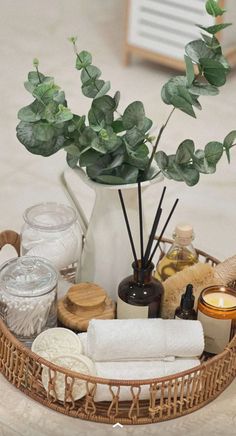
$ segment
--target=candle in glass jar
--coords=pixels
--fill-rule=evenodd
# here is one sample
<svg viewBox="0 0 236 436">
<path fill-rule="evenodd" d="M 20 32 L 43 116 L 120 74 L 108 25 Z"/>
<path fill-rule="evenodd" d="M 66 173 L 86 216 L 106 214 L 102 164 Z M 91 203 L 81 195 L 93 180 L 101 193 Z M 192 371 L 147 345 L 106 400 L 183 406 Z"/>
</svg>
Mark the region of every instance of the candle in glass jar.
<svg viewBox="0 0 236 436">
<path fill-rule="evenodd" d="M 203 326 L 205 339 L 205 351 L 209 353 L 216 354 L 222 352 L 236 331 L 236 291 L 231 288 L 223 286 L 212 286 L 203 290 L 199 298 L 198 307 L 198 320 L 200 320 Z"/>
<path fill-rule="evenodd" d="M 217 292 L 213 292 L 209 294 L 206 294 L 203 298 L 205 302 L 212 306 L 219 308 L 224 308 L 228 309 L 231 308 L 236 307 L 236 294 L 235 296 L 227 293 L 222 289 L 226 288 L 219 288 L 223 291 Z"/>
</svg>

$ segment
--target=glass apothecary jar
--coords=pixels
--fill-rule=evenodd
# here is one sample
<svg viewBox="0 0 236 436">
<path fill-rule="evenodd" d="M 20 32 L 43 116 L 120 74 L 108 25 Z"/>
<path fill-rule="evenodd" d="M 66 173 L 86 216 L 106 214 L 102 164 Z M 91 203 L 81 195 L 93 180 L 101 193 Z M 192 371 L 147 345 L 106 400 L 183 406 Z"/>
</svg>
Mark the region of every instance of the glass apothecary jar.
<svg viewBox="0 0 236 436">
<path fill-rule="evenodd" d="M 1 316 L 12 333 L 27 346 L 31 346 L 35 337 L 45 329 L 57 326 L 57 285 L 58 273 L 50 262 L 45 259 L 37 257 L 24 257 L 11 259 L 3 264 L 0 269 L 0 310 Z"/>
<path fill-rule="evenodd" d="M 82 236 L 77 217 L 77 212 L 71 207 L 67 205 L 51 202 L 34 205 L 27 209 L 23 215 L 25 223 L 21 232 L 21 255 L 36 256 L 42 257 L 47 259 L 61 272 L 64 277 L 63 269 L 69 269 L 71 274 L 76 271 L 76 263 L 80 258 L 82 247 Z"/>
</svg>

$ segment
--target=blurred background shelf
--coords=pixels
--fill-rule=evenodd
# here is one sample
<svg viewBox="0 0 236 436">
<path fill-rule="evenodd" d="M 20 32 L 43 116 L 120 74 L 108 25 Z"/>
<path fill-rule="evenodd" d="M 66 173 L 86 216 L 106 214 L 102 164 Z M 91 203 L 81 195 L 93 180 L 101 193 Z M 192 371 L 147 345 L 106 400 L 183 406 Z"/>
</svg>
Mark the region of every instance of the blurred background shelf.
<svg viewBox="0 0 236 436">
<path fill-rule="evenodd" d="M 235 0 L 222 0 L 220 5 L 228 11 L 221 17 L 214 18 L 207 14 L 205 10 L 205 0 L 126 0 L 126 33 L 124 51 L 124 65 L 130 64 L 131 59 L 131 55 L 150 60 L 174 69 L 183 70 L 185 67 L 183 60 L 185 45 L 190 41 L 200 37 L 200 29 L 194 24 L 201 23 L 202 25 L 209 26 L 225 22 L 236 22 L 236 4 Z M 225 55 L 232 66 L 236 65 L 236 34 L 235 29 L 233 26 L 223 32 L 219 32 L 217 36 L 220 40 L 225 51 Z"/>
</svg>

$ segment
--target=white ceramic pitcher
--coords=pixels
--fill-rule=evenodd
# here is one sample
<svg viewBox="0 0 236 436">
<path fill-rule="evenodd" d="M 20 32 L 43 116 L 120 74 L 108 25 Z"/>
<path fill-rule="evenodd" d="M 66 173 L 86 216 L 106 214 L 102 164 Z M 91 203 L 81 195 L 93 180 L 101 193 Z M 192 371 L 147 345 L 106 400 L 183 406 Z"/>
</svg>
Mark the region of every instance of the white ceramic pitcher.
<svg viewBox="0 0 236 436">
<path fill-rule="evenodd" d="M 133 258 L 125 222 L 118 194 L 118 189 L 122 190 L 123 196 L 136 249 L 138 259 L 140 256 L 140 245 L 139 222 L 137 192 L 137 184 L 117 185 L 107 185 L 94 182 L 86 176 L 83 170 L 79 169 L 72 170 L 68 168 L 64 173 L 65 182 L 68 190 L 73 199 L 78 211 L 81 227 L 85 237 L 83 248 L 76 278 L 78 282 L 88 281 L 97 283 L 102 286 L 113 300 L 116 300 L 118 286 L 121 280 L 132 273 L 132 266 Z M 158 203 L 162 186 L 153 186 L 154 190 L 149 197 L 149 205 L 147 209 L 145 202 L 146 191 L 151 189 L 148 187 L 163 179 L 159 176 L 152 180 L 142 183 L 143 212 L 144 242 L 146 243 L 150 230 L 146 224 L 146 215 L 149 214 L 152 221 L 155 209 Z M 73 190 L 69 179 L 71 175 L 75 178 L 77 175 L 78 190 L 72 194 Z"/>
</svg>

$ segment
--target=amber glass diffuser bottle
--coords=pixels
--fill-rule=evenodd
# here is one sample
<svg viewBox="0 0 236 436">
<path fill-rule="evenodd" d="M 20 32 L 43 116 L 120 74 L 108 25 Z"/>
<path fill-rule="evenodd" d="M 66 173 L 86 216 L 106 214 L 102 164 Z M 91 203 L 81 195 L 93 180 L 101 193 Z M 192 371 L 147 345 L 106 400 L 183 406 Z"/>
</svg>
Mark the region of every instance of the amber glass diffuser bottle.
<svg viewBox="0 0 236 436">
<path fill-rule="evenodd" d="M 162 284 L 151 275 L 154 268 L 153 262 L 145 269 L 141 269 L 139 260 L 138 267 L 135 262 L 132 265 L 134 274 L 126 278 L 120 283 L 118 290 L 117 313 L 117 319 L 138 318 L 155 318 L 160 317 L 162 296 L 164 291 Z"/>
</svg>

